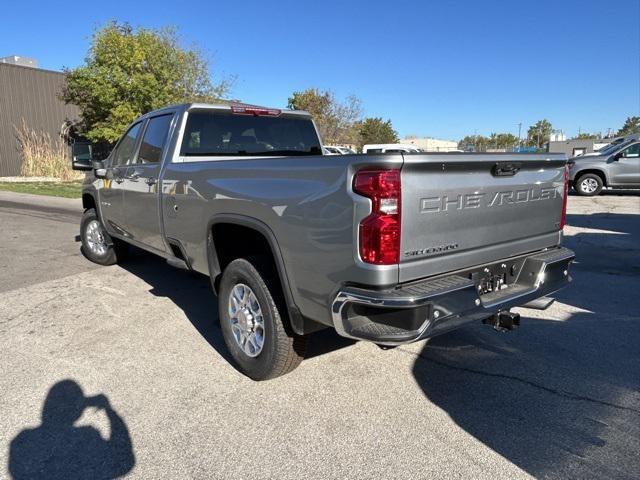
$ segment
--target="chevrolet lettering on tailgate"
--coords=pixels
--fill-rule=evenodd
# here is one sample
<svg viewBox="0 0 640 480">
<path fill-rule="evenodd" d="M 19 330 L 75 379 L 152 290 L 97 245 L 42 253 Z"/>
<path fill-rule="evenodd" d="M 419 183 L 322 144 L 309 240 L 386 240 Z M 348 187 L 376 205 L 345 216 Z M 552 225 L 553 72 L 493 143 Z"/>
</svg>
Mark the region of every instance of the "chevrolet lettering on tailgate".
<svg viewBox="0 0 640 480">
<path fill-rule="evenodd" d="M 420 213 L 434 213 L 459 210 L 482 208 L 489 208 L 508 205 L 538 201 L 553 199 L 557 198 L 559 194 L 556 188 L 550 187 L 534 188 L 517 190 L 503 191 L 491 193 L 476 193 L 427 197 L 420 199 Z"/>
</svg>

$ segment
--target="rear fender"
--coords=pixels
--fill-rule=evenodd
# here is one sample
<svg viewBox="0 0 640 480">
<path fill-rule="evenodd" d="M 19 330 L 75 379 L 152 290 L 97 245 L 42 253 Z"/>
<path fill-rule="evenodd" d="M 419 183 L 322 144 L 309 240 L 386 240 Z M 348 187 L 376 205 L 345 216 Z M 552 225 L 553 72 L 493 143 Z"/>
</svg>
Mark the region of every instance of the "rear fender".
<svg viewBox="0 0 640 480">
<path fill-rule="evenodd" d="M 325 328 L 325 326 L 304 317 L 295 303 L 284 261 L 275 234 L 266 224 L 253 218 L 235 214 L 217 214 L 210 219 L 207 225 L 207 251 L 208 265 L 212 288 L 217 291 L 216 280 L 222 272 L 219 260 L 216 251 L 212 230 L 214 225 L 221 223 L 230 223 L 253 229 L 264 236 L 268 243 L 276 266 L 286 305 L 291 327 L 296 334 L 303 335 Z"/>
</svg>

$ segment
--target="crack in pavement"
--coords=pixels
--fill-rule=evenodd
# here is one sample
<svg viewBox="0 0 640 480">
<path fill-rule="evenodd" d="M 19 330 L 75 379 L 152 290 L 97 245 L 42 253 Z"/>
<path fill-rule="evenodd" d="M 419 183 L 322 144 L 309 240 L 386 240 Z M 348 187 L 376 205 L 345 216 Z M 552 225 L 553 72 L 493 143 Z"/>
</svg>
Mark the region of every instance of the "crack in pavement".
<svg viewBox="0 0 640 480">
<path fill-rule="evenodd" d="M 9 317 L 4 320 L 0 321 L 0 325 L 8 324 L 39 307 L 60 298 L 60 295 L 56 295 L 36 304 L 28 307 L 10 317 Z"/>
<path fill-rule="evenodd" d="M 600 400 L 552 388 L 512 375 L 490 372 L 463 367 L 453 365 L 443 361 L 428 357 L 420 353 L 416 353 L 405 350 L 400 347 L 397 349 L 402 352 L 422 359 L 449 369 L 475 374 L 488 377 L 498 378 L 515 381 L 523 384 L 543 391 L 554 395 L 577 401 L 583 401 L 630 412 L 640 415 L 640 410 L 634 408 L 616 404 L 602 400 Z"/>
</svg>

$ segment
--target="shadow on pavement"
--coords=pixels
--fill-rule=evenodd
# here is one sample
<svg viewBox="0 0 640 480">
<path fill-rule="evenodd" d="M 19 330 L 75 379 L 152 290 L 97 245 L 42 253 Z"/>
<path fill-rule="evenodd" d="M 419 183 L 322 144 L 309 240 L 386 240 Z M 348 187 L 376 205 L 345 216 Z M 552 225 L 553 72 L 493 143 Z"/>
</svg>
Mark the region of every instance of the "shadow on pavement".
<svg viewBox="0 0 640 480">
<path fill-rule="evenodd" d="M 579 232 L 573 235 L 565 236 L 565 245 L 577 252 L 576 261 L 573 268 L 576 273 L 589 272 L 613 275 L 640 276 L 640 215 L 613 213 L 595 213 L 590 215 L 580 214 L 567 214 L 567 222 L 570 226 L 594 230 L 587 232 Z M 560 292 L 559 298 L 567 294 L 571 294 L 573 288 Z"/>
<path fill-rule="evenodd" d="M 130 256 L 120 266 L 143 280 L 152 287 L 150 292 L 156 296 L 169 298 L 173 303 L 181 309 L 194 327 L 199 333 L 225 360 L 234 365 L 225 345 L 219 323 L 217 298 L 212 291 L 208 277 L 198 273 L 177 269 L 168 265 L 164 259 L 139 249 L 131 247 Z M 310 358 L 322 355 L 351 345 L 355 342 L 339 336 L 333 330 L 329 329 L 311 334 L 305 358 Z"/>
<path fill-rule="evenodd" d="M 226 349 L 218 321 L 218 309 L 216 297 L 211 290 L 209 278 L 200 274 L 175 268 L 168 265 L 164 259 L 138 248 L 130 247 L 130 253 L 125 262 L 121 263 L 119 266 L 140 278 L 151 286 L 150 293 L 156 296 L 168 298 L 183 311 L 193 326 L 204 339 L 224 358 L 229 362 L 231 358 Z"/>
<path fill-rule="evenodd" d="M 608 189 L 610 190 L 605 190 L 600 193 L 599 195 L 603 195 L 608 196 L 606 195 L 617 196 L 640 196 L 640 189 Z"/>
<path fill-rule="evenodd" d="M 640 189 L 607 189 L 601 191 L 598 196 L 632 196 L 630 197 L 636 196 L 640 196 Z M 571 196 L 580 197 L 572 188 L 568 191 Z M 588 196 L 583 198 L 589 198 Z"/>
<path fill-rule="evenodd" d="M 85 397 L 80 386 L 74 380 L 63 380 L 52 386 L 44 402 L 42 413 L 42 424 L 36 428 L 23 430 L 12 441 L 10 446 L 8 470 L 14 479 L 78 479 L 82 478 L 101 479 L 112 479 L 124 475 L 134 467 L 135 461 L 130 434 L 124 421 L 111 407 L 105 395 Z M 74 426 L 76 422 L 87 408 L 96 408 L 104 411 L 110 423 L 110 438 L 105 441 L 97 429 L 91 426 Z"/>
<path fill-rule="evenodd" d="M 574 227 L 591 228 L 612 231 L 624 234 L 628 234 L 636 237 L 640 236 L 640 217 L 638 214 L 616 213 L 594 213 L 592 214 L 567 214 L 567 224 Z"/>
<path fill-rule="evenodd" d="M 579 262 L 572 268 L 573 284 L 556 295 L 568 313 L 552 320 L 548 313 L 523 310 L 522 327 L 513 333 L 500 334 L 485 326 L 475 325 L 432 339 L 423 349 L 414 363 L 413 371 L 416 381 L 430 401 L 444 410 L 459 426 L 489 447 L 533 476 L 546 478 L 640 478 L 640 352 L 640 316 L 636 307 L 640 286 L 638 243 L 640 216 L 613 214 L 569 215 L 568 224 L 618 233 L 582 232 L 567 238 L 566 244 L 575 250 Z"/>
</svg>

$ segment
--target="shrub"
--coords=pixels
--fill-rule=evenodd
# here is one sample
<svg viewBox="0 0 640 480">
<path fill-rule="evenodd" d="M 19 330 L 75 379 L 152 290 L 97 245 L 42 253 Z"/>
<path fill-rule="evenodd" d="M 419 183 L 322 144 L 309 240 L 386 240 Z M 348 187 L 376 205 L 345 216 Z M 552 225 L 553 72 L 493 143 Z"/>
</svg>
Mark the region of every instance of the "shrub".
<svg viewBox="0 0 640 480">
<path fill-rule="evenodd" d="M 62 138 L 53 138 L 48 133 L 35 130 L 27 126 L 24 119 L 19 127 L 15 127 L 16 135 L 22 160 L 21 175 L 28 177 L 54 177 L 64 181 L 69 181 L 77 178 L 81 175 L 71 169 L 69 147 Z"/>
</svg>

